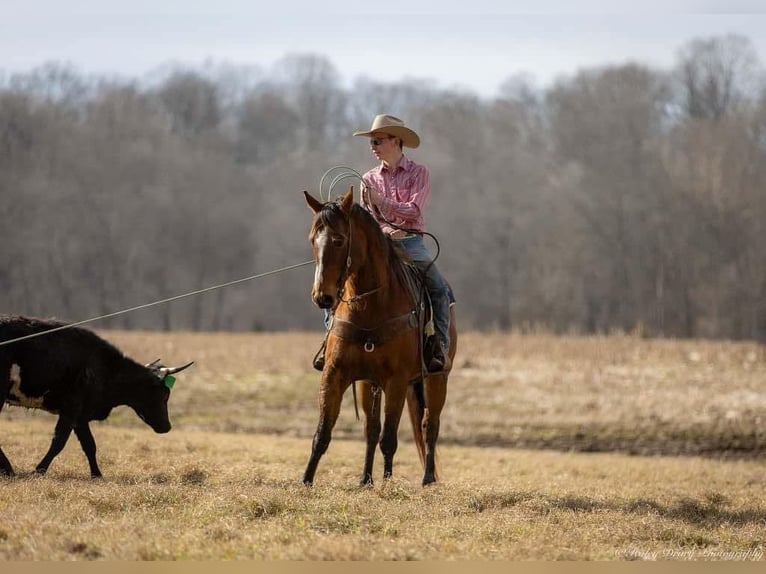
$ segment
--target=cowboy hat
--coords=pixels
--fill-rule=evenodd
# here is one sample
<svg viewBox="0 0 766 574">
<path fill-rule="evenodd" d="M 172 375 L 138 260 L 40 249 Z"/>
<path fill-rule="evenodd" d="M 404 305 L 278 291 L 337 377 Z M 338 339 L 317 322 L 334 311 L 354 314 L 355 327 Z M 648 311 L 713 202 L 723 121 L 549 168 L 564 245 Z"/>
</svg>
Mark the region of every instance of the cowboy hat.
<svg viewBox="0 0 766 574">
<path fill-rule="evenodd" d="M 375 117 L 372 123 L 371 130 L 355 132 L 353 136 L 365 136 L 370 137 L 377 132 L 381 132 L 398 138 L 402 140 L 402 145 L 406 147 L 417 148 L 420 143 L 420 139 L 417 133 L 409 128 L 405 127 L 404 122 L 400 119 L 391 115 L 381 114 Z"/>
</svg>

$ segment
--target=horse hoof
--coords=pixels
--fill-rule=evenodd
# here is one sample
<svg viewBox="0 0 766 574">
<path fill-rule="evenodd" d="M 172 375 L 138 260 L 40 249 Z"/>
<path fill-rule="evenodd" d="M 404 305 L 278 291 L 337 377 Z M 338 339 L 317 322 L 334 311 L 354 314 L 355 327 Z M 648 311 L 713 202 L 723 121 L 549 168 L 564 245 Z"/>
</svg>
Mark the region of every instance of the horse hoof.
<svg viewBox="0 0 766 574">
<path fill-rule="evenodd" d="M 424 477 L 422 482 L 422 486 L 425 487 L 436 483 L 436 479 L 433 477 Z"/>
<path fill-rule="evenodd" d="M 360 479 L 359 484 L 360 487 L 372 487 L 374 484 L 372 476 L 368 475 L 365 475 Z"/>
</svg>

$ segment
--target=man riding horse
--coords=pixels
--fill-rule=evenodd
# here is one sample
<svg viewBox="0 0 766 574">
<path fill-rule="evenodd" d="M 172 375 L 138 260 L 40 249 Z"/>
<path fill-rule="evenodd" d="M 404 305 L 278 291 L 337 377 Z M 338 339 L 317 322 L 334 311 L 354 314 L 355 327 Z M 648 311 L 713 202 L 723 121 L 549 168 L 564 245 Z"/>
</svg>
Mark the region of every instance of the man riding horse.
<svg viewBox="0 0 766 574">
<path fill-rule="evenodd" d="M 434 373 L 449 370 L 451 366 L 449 354 L 450 344 L 449 328 L 450 320 L 450 304 L 449 289 L 423 242 L 422 233 L 426 230 L 424 212 L 430 193 L 429 171 L 427 167 L 412 160 L 403 154 L 403 147 L 416 148 L 421 144 L 417 133 L 408 127 L 397 117 L 382 114 L 375 117 L 369 130 L 356 132 L 354 136 L 369 137 L 371 152 L 381 163 L 363 175 L 362 203 L 373 215 L 384 232 L 403 248 L 423 274 L 432 304 L 436 342 L 427 366 L 429 372 Z M 325 362 L 325 344 L 314 359 L 314 367 L 321 372 Z"/>
</svg>

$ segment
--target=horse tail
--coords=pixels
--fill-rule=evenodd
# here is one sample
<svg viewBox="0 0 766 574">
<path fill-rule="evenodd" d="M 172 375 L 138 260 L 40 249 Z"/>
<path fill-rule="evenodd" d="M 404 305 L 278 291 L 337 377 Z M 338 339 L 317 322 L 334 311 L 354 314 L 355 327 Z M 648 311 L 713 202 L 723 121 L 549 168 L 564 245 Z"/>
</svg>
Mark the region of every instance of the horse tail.
<svg viewBox="0 0 766 574">
<path fill-rule="evenodd" d="M 423 434 L 423 426 L 422 426 L 425 410 L 425 406 L 424 387 L 422 378 L 419 378 L 408 386 L 407 397 L 407 401 L 408 409 L 413 431 L 413 437 L 423 468 L 425 468 L 425 442 Z"/>
</svg>

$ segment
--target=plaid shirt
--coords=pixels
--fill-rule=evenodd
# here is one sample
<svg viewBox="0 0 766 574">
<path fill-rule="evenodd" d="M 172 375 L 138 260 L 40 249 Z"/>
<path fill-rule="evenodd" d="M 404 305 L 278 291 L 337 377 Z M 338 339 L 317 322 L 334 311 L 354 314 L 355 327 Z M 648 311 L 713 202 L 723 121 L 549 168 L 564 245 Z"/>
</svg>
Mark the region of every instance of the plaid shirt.
<svg viewBox="0 0 766 574">
<path fill-rule="evenodd" d="M 420 231 L 426 230 L 423 214 L 430 193 L 429 173 L 428 168 L 411 160 L 403 155 L 396 168 L 392 171 L 382 163 L 363 175 L 363 180 L 366 186 L 375 188 L 383 197 L 381 205 L 377 208 L 385 219 L 405 229 Z M 384 233 L 390 233 L 395 230 L 378 217 L 373 207 L 372 212 L 376 216 Z"/>
</svg>

